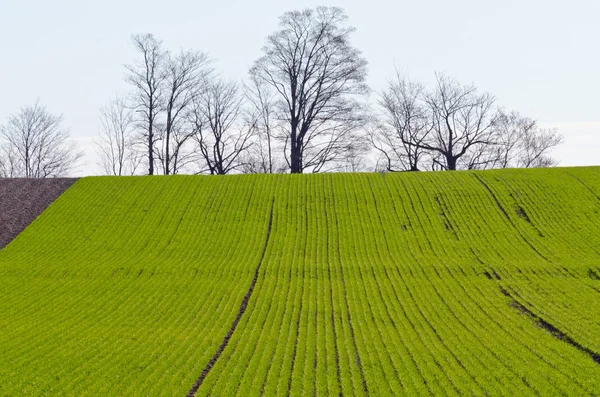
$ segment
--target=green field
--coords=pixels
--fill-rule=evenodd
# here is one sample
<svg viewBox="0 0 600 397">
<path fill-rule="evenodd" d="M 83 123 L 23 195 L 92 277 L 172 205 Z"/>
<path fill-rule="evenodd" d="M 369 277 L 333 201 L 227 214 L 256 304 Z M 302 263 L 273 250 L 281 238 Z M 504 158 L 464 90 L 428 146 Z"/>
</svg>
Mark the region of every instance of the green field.
<svg viewBox="0 0 600 397">
<path fill-rule="evenodd" d="M 80 179 L 0 254 L 0 396 L 87 395 L 184 396 L 198 387 L 197 396 L 313 395 L 448 395 L 515 396 L 600 395 L 600 167 L 471 172 L 358 174 L 135 177 L 93 177 Z"/>
</svg>

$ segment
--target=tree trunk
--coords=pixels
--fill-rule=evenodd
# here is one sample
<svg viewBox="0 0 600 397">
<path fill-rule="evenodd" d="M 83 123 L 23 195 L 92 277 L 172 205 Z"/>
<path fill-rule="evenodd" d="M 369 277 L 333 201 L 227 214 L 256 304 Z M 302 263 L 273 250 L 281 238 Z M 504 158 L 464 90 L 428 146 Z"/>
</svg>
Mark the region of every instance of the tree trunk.
<svg viewBox="0 0 600 397">
<path fill-rule="evenodd" d="M 149 104 L 148 135 L 148 162 L 149 170 L 148 174 L 153 176 L 154 172 L 154 168 L 153 147 L 153 104 L 152 99 Z"/>
<path fill-rule="evenodd" d="M 448 170 L 456 170 L 456 165 L 457 159 L 453 156 L 447 156 L 446 159 Z"/>
<path fill-rule="evenodd" d="M 152 122 L 149 123 L 148 150 L 149 171 L 148 175 L 153 175 L 154 173 L 154 169 L 153 148 L 153 144 L 152 146 L 153 139 Z"/>
<path fill-rule="evenodd" d="M 291 146 L 291 152 L 290 161 L 291 173 L 293 174 L 298 173 L 302 173 L 302 155 L 297 144 L 294 141 Z"/>
<path fill-rule="evenodd" d="M 301 143 L 298 142 L 298 125 L 297 121 L 293 120 L 291 127 L 291 134 L 290 157 L 290 170 L 292 174 L 302 173 L 302 158 Z"/>
</svg>

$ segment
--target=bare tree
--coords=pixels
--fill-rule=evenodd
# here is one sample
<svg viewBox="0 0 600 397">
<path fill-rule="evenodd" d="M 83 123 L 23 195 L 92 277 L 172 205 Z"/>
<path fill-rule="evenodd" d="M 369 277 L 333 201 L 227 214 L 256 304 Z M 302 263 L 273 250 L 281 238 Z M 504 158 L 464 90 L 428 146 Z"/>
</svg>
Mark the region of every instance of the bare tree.
<svg viewBox="0 0 600 397">
<path fill-rule="evenodd" d="M 156 126 L 156 118 L 164 106 L 163 97 L 165 74 L 162 69 L 165 55 L 161 47 L 162 43 L 151 34 L 138 34 L 131 36 L 134 46 L 140 57 L 133 65 L 126 65 L 127 72 L 126 81 L 133 86 L 132 104 L 135 111 L 139 116 L 138 120 L 143 131 L 143 136 L 147 150 L 148 174 L 154 175 L 154 159 L 155 145 L 157 141 Z"/>
<path fill-rule="evenodd" d="M 474 86 L 462 86 L 459 82 L 437 73 L 436 86 L 434 91 L 427 94 L 426 99 L 429 109 L 432 125 L 432 131 L 428 135 L 426 140 L 417 145 L 421 148 L 433 152 L 437 152 L 440 156 L 434 156 L 436 162 L 442 169 L 451 170 L 456 170 L 460 159 L 467 154 L 470 150 L 479 145 L 485 145 L 494 144 L 494 127 L 496 112 L 494 107 L 495 99 L 490 94 L 479 94 Z"/>
<path fill-rule="evenodd" d="M 275 173 L 280 167 L 275 153 L 278 140 L 277 132 L 279 128 L 279 123 L 277 111 L 276 97 L 272 87 L 253 75 L 249 84 L 245 86 L 245 93 L 249 107 L 246 119 L 247 125 L 254 125 L 255 129 L 253 151 L 247 154 L 247 167 L 243 172 L 250 173 Z"/>
<path fill-rule="evenodd" d="M 101 115 L 102 131 L 99 138 L 96 142 L 98 153 L 100 156 L 102 166 L 106 174 L 113 175 L 134 175 L 136 172 L 143 158 L 143 153 L 136 148 L 135 134 L 135 122 L 133 112 L 128 106 L 126 100 L 121 97 L 117 97 L 106 106 L 100 110 Z"/>
<path fill-rule="evenodd" d="M 286 157 L 292 173 L 300 173 L 308 169 L 319 172 L 328 162 L 338 160 L 352 143 L 352 133 L 365 122 L 358 99 L 369 91 L 366 84 L 367 62 L 360 51 L 350 45 L 350 36 L 354 28 L 346 26 L 347 16 L 340 7 L 318 7 L 313 9 L 285 13 L 280 19 L 280 30 L 269 36 L 263 49 L 264 55 L 256 61 L 250 72 L 252 77 L 271 86 L 277 94 L 277 109 L 282 120 L 287 124 L 284 146 L 287 153 Z"/>
<path fill-rule="evenodd" d="M 0 145 L 0 178 L 11 178 L 18 177 L 24 175 L 21 162 L 19 160 L 18 153 L 13 146 L 6 142 L 2 142 Z"/>
<path fill-rule="evenodd" d="M 562 136 L 554 129 L 547 130 L 539 128 L 535 120 L 525 117 L 514 111 L 509 113 L 499 110 L 495 119 L 494 127 L 494 142 L 486 145 L 480 144 L 475 147 L 468 156 L 464 157 L 464 168 L 473 169 L 500 168 L 521 168 L 544 167 L 555 165 L 556 161 L 548 155 L 551 149 L 562 143 Z"/>
<path fill-rule="evenodd" d="M 164 174 L 176 174 L 191 158 L 191 152 L 185 152 L 184 147 L 193 136 L 193 129 L 188 122 L 193 102 L 205 87 L 212 71 L 210 58 L 204 53 L 190 50 L 182 51 L 176 55 L 167 54 L 165 58 L 165 68 L 164 75 L 165 81 L 164 93 L 165 115 L 166 119 L 164 132 L 161 137 L 161 142 L 158 154 Z"/>
<path fill-rule="evenodd" d="M 563 136 L 555 129 L 542 129 L 536 128 L 531 131 L 524 137 L 522 149 L 518 165 L 519 167 L 528 168 L 534 168 L 555 166 L 558 162 L 550 156 L 549 151 L 563 142 Z"/>
<path fill-rule="evenodd" d="M 197 144 L 197 149 L 204 167 L 201 172 L 208 172 L 212 174 L 225 174 L 241 168 L 243 164 L 239 161 L 241 155 L 247 150 L 251 143 L 251 138 L 256 126 L 239 125 L 243 97 L 239 94 L 239 86 L 235 83 L 215 80 L 196 102 L 194 110 L 191 117 L 194 128 L 194 138 Z"/>
<path fill-rule="evenodd" d="M 45 178 L 65 175 L 71 171 L 83 154 L 77 150 L 75 142 L 70 140 L 69 131 L 62 126 L 62 115 L 57 116 L 50 113 L 38 100 L 34 105 L 22 107 L 18 113 L 9 116 L 6 124 L 0 128 L 0 136 L 4 141 L 3 147 L 4 157 L 2 167 L 4 176 L 35 178 Z"/>
<path fill-rule="evenodd" d="M 420 162 L 426 154 L 423 146 L 432 130 L 432 122 L 425 99 L 424 86 L 409 81 L 397 73 L 396 79 L 389 82 L 388 87 L 381 95 L 379 105 L 383 112 L 384 125 L 379 125 L 372 129 L 368 135 L 372 145 L 380 154 L 385 161 L 387 171 L 396 171 L 401 170 L 418 171 Z"/>
</svg>

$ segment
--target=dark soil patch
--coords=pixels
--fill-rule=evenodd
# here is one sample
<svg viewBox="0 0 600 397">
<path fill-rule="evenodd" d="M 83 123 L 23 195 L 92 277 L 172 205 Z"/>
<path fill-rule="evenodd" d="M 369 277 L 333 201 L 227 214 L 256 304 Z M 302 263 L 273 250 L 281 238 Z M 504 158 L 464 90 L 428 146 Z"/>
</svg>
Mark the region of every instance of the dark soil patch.
<svg viewBox="0 0 600 397">
<path fill-rule="evenodd" d="M 498 280 L 498 281 L 502 280 L 501 276 L 492 268 L 490 268 L 490 271 L 487 270 L 483 273 L 488 279 L 493 280 Z"/>
<path fill-rule="evenodd" d="M 7 245 L 15 238 L 49 206 L 53 202 L 73 184 L 78 179 L 70 178 L 30 179 L 0 179 L 0 250 Z"/>
<path fill-rule="evenodd" d="M 435 200 L 439 207 L 441 212 L 439 214 L 443 221 L 444 226 L 446 231 L 447 232 L 451 233 L 456 240 L 460 240 L 459 239 L 458 235 L 454 229 L 454 228 L 447 215 L 447 208 L 446 204 L 442 201 L 440 200 L 439 196 L 435 196 Z"/>
<path fill-rule="evenodd" d="M 596 280 L 600 280 L 600 277 L 597 272 L 592 269 L 589 269 L 588 272 L 589 277 L 592 279 Z"/>
</svg>

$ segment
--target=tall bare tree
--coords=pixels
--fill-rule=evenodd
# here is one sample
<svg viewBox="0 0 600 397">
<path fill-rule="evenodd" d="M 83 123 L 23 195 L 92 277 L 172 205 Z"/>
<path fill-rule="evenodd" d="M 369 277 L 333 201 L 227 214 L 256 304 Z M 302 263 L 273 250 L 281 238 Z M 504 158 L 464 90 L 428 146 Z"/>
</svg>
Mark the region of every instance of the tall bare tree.
<svg viewBox="0 0 600 397">
<path fill-rule="evenodd" d="M 176 55 L 167 54 L 165 58 L 164 69 L 165 84 L 164 91 L 165 116 L 166 120 L 164 132 L 161 137 L 161 142 L 158 154 L 164 174 L 173 174 L 178 172 L 187 162 L 191 157 L 189 152 L 184 152 L 184 147 L 193 136 L 193 130 L 188 122 L 193 103 L 202 90 L 206 88 L 208 78 L 212 72 L 211 61 L 205 53 L 191 50 L 183 51 Z"/>
<path fill-rule="evenodd" d="M 154 155 L 157 139 L 156 126 L 157 116 L 164 107 L 163 95 L 165 76 L 163 65 L 165 58 L 165 54 L 161 47 L 162 43 L 151 34 L 137 34 L 132 36 L 132 42 L 140 57 L 131 65 L 126 65 L 127 72 L 126 81 L 133 87 L 132 104 L 142 129 L 147 151 L 148 174 L 153 176 L 155 162 Z"/>
<path fill-rule="evenodd" d="M 2 175 L 13 177 L 40 178 L 56 177 L 65 175 L 73 169 L 83 154 L 78 150 L 74 141 L 70 140 L 69 130 L 62 126 L 62 115 L 53 115 L 38 101 L 33 105 L 22 107 L 19 112 L 10 116 L 5 125 L 0 127 L 0 138 L 4 141 L 2 146 L 4 154 L 2 164 Z"/>
<path fill-rule="evenodd" d="M 106 174 L 113 175 L 131 175 L 135 174 L 139 167 L 143 157 L 143 152 L 137 148 L 137 144 L 135 135 L 135 123 L 133 111 L 129 108 L 125 99 L 121 97 L 117 97 L 100 110 L 101 116 L 102 130 L 99 138 L 96 142 L 98 154 L 100 154 L 101 164 Z"/>
<path fill-rule="evenodd" d="M 419 147 L 430 151 L 439 153 L 439 159 L 443 160 L 438 165 L 443 169 L 456 170 L 459 160 L 475 147 L 479 145 L 488 145 L 494 143 L 494 125 L 496 116 L 495 101 L 494 97 L 489 94 L 479 94 L 474 86 L 464 86 L 456 81 L 441 74 L 436 74 L 436 88 L 426 96 L 426 101 L 429 107 L 432 123 L 432 131 L 424 142 L 420 143 Z"/>
<path fill-rule="evenodd" d="M 372 145 L 385 160 L 387 171 L 396 171 L 401 170 L 418 171 L 421 160 L 427 155 L 423 146 L 432 130 L 432 122 L 427 104 L 424 100 L 425 96 L 423 85 L 412 82 L 396 73 L 396 78 L 388 83 L 388 87 L 380 96 L 379 105 L 383 113 L 383 124 L 371 129 L 368 135 Z"/>
<path fill-rule="evenodd" d="M 289 166 L 292 173 L 300 173 L 308 169 L 319 172 L 328 162 L 338 160 L 352 143 L 352 133 L 365 122 L 358 99 L 369 91 L 366 84 L 367 62 L 360 51 L 350 45 L 350 36 L 354 28 L 347 26 L 347 16 L 340 7 L 318 7 L 313 9 L 285 13 L 280 19 L 280 30 L 269 36 L 263 49 L 264 55 L 256 61 L 250 72 L 251 76 L 271 86 L 277 94 L 277 106 L 281 119 L 287 123 L 285 145 Z"/>
<path fill-rule="evenodd" d="M 243 164 L 239 161 L 242 154 L 250 147 L 252 134 L 255 130 L 255 125 L 243 125 L 246 123 L 240 123 L 240 116 L 243 98 L 236 83 L 219 80 L 214 80 L 206 91 L 201 94 L 192 113 L 192 122 L 194 126 L 194 139 L 197 144 L 197 149 L 204 167 L 201 171 L 213 174 L 226 174 L 235 170 L 242 168 Z"/>
</svg>

